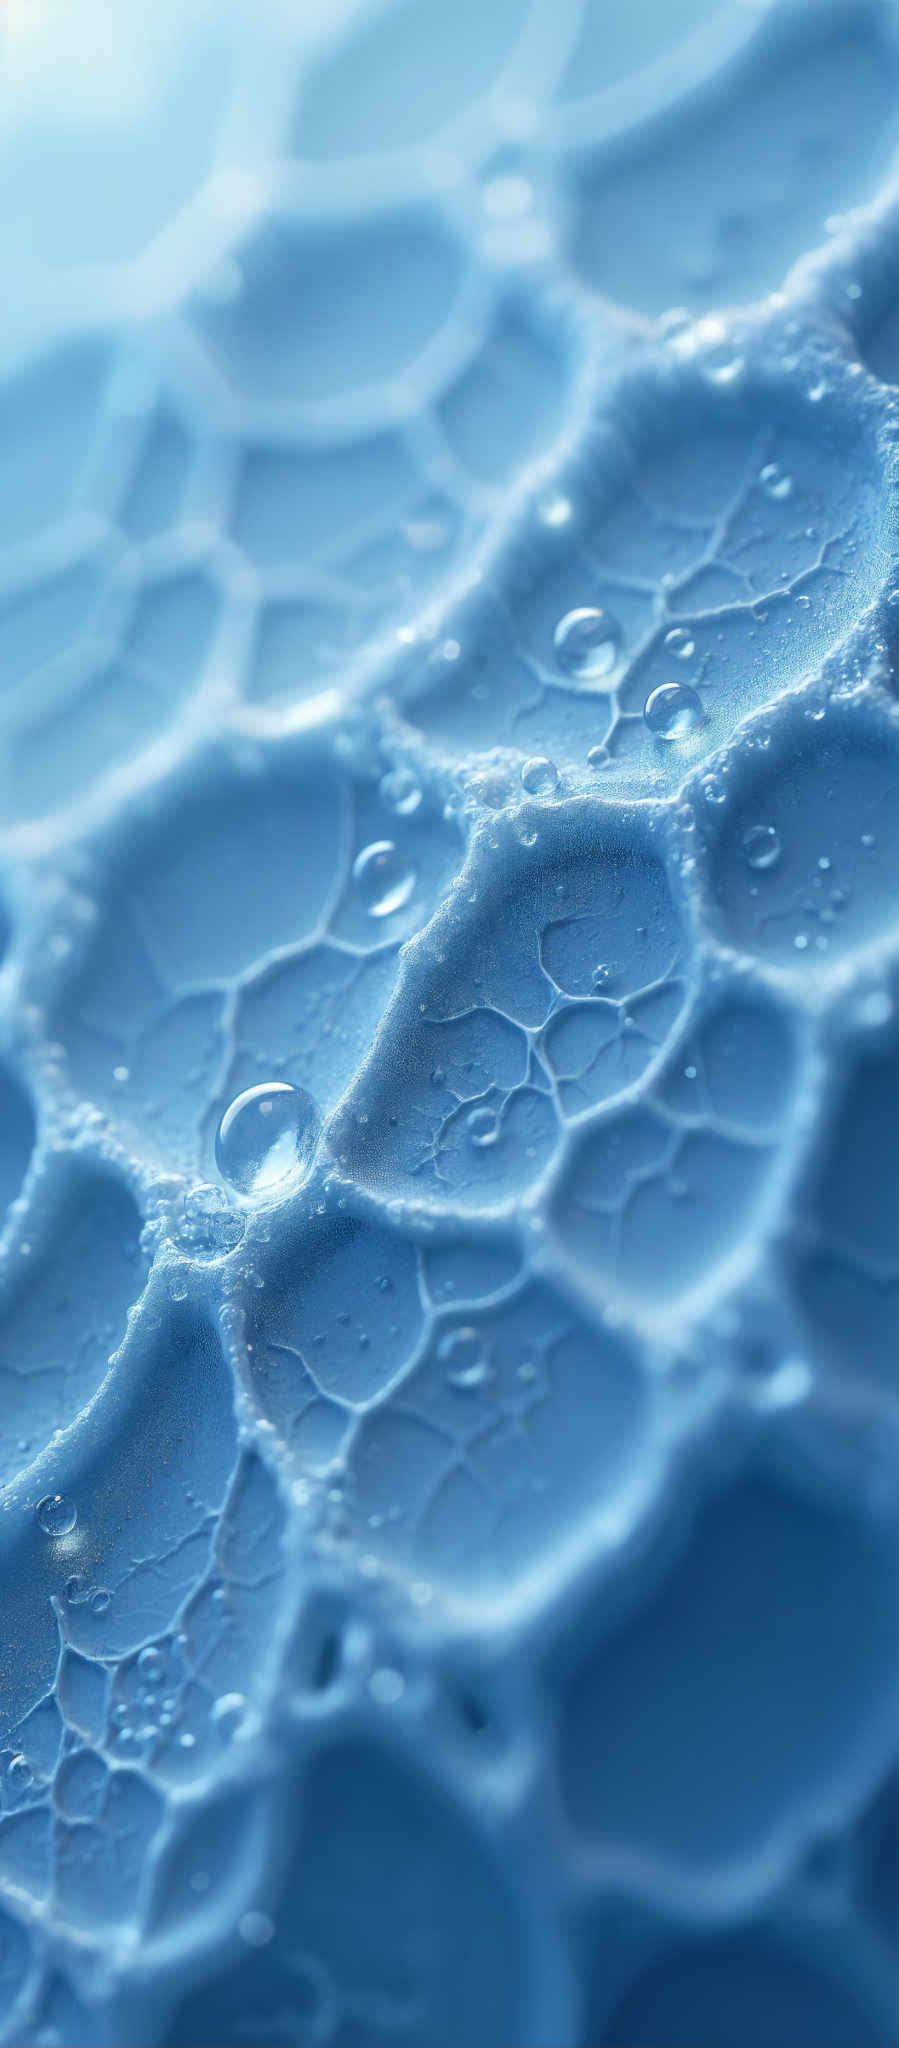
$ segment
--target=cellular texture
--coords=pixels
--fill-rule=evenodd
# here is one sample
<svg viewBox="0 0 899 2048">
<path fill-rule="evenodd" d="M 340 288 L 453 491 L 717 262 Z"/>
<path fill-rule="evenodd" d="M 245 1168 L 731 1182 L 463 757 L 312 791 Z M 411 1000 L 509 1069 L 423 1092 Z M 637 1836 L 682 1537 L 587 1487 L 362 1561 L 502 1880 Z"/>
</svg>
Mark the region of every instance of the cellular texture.
<svg viewBox="0 0 899 2048">
<path fill-rule="evenodd" d="M 277 0 L 28 6 L 9 0 L 0 21 L 3 315 L 0 405 L 0 2043 L 27 2048 L 887 2048 L 899 2038 L 899 529 L 899 10 L 892 0 L 352 0 L 322 8 Z"/>
</svg>

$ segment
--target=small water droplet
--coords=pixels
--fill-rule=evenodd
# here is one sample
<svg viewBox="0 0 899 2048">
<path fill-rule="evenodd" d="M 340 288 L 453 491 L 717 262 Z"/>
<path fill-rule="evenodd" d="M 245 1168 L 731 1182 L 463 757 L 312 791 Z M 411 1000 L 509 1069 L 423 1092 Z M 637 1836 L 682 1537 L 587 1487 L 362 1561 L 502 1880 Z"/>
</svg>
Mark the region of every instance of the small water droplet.
<svg viewBox="0 0 899 2048">
<path fill-rule="evenodd" d="M 6 1782 L 11 1795 L 18 1798 L 22 1796 L 30 1790 L 34 1782 L 32 1769 L 23 1753 L 18 1753 L 11 1758 L 6 1770 Z"/>
<path fill-rule="evenodd" d="M 759 482 L 766 494 L 774 500 L 782 501 L 790 496 L 793 486 L 792 476 L 782 470 L 781 466 L 774 461 L 763 466 L 759 474 Z"/>
<path fill-rule="evenodd" d="M 521 783 L 527 793 L 533 795 L 547 795 L 552 793 L 558 788 L 559 774 L 555 765 L 548 757 L 534 756 L 524 762 L 520 772 Z"/>
<path fill-rule="evenodd" d="M 155 1687 L 161 1684 L 165 1676 L 166 1666 L 165 1658 L 158 1647 L 150 1645 L 144 1647 L 138 1655 L 137 1666 L 140 1675 L 147 1686 Z"/>
<path fill-rule="evenodd" d="M 471 1111 L 467 1119 L 467 1127 L 471 1143 L 479 1148 L 489 1147 L 495 1144 L 499 1135 L 499 1119 L 494 1109 L 484 1106 Z"/>
<path fill-rule="evenodd" d="M 385 773 L 380 783 L 380 792 L 383 799 L 395 813 L 401 816 L 411 815 L 418 809 L 422 801 L 422 791 L 414 774 L 409 768 L 398 767 Z"/>
<path fill-rule="evenodd" d="M 553 638 L 554 649 L 559 667 L 571 676 L 596 681 L 610 676 L 619 663 L 622 635 L 620 624 L 610 613 L 598 607 L 583 607 L 567 612 L 556 626 Z"/>
<path fill-rule="evenodd" d="M 232 1739 L 245 1721 L 247 1712 L 247 1703 L 245 1698 L 240 1692 L 230 1692 L 220 1696 L 215 1700 L 211 1712 L 211 1717 L 220 1733 L 228 1739 Z"/>
<path fill-rule="evenodd" d="M 735 382 L 741 375 L 744 365 L 743 357 L 730 342 L 724 340 L 707 347 L 703 357 L 703 366 L 710 379 L 719 384 L 726 385 Z"/>
<path fill-rule="evenodd" d="M 272 1941 L 274 1934 L 274 1924 L 270 1916 L 260 1911 L 252 1910 L 243 1914 L 239 1922 L 239 1931 L 242 1939 L 248 1946 L 259 1949 L 266 1946 Z"/>
<path fill-rule="evenodd" d="M 391 841 L 385 840 L 372 843 L 361 851 L 354 862 L 352 873 L 358 896 L 369 915 L 380 918 L 390 915 L 406 905 L 414 892 L 418 871 L 405 854 Z"/>
<path fill-rule="evenodd" d="M 87 1582 L 82 1575 L 74 1574 L 66 1581 L 64 1589 L 64 1596 L 68 1604 L 74 1605 L 83 1602 L 87 1597 L 89 1589 Z"/>
<path fill-rule="evenodd" d="M 697 730 L 703 719 L 702 703 L 698 695 L 690 686 L 672 683 L 658 686 L 646 700 L 643 716 L 647 728 L 654 738 L 672 742 L 687 737 Z"/>
<path fill-rule="evenodd" d="M 245 1090 L 231 1103 L 221 1119 L 215 1143 L 216 1164 L 224 1179 L 242 1195 L 261 1195 L 283 1187 L 307 1171 L 313 1156 L 321 1127 L 317 1108 L 305 1091 L 287 1083 L 270 1082 Z"/>
<path fill-rule="evenodd" d="M 593 772 L 599 772 L 609 766 L 611 758 L 606 743 L 600 743 L 591 748 L 587 755 L 587 765 Z"/>
<path fill-rule="evenodd" d="M 37 1505 L 36 1513 L 39 1524 L 44 1534 L 50 1537 L 57 1538 L 67 1535 L 75 1528 L 77 1520 L 77 1510 L 74 1504 L 61 1494 L 52 1494 L 44 1497 Z"/>
<path fill-rule="evenodd" d="M 486 1384 L 490 1376 L 490 1368 L 486 1345 L 480 1332 L 474 1326 L 465 1326 L 445 1334 L 438 1346 L 438 1356 L 445 1369 L 446 1384 L 460 1391 L 473 1391 Z"/>
<path fill-rule="evenodd" d="M 748 829 L 743 836 L 742 845 L 744 856 L 749 867 L 757 871 L 764 871 L 774 867 L 781 855 L 781 842 L 774 826 L 759 824 Z"/>
<path fill-rule="evenodd" d="M 380 1705 L 395 1705 L 401 1698 L 405 1690 L 405 1680 L 401 1672 L 392 1667 L 384 1666 L 373 1671 L 369 1680 L 369 1690 L 372 1696 Z"/>
<path fill-rule="evenodd" d="M 683 661 L 690 660 L 695 653 L 695 641 L 687 628 L 681 627 L 673 627 L 666 633 L 664 643 L 669 652 L 676 658 Z"/>
<path fill-rule="evenodd" d="M 93 1613 L 98 1616 L 104 1613 L 110 1605 L 112 1596 L 110 1590 L 103 1588 L 99 1588 L 92 1594 L 90 1604 Z"/>
</svg>

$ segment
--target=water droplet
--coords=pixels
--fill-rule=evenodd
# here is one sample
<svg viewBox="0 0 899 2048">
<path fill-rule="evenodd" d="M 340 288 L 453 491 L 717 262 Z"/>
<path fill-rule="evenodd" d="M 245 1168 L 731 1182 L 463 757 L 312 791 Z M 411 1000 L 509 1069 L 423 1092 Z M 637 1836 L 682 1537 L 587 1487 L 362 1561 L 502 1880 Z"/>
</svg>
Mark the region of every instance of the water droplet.
<svg viewBox="0 0 899 2048">
<path fill-rule="evenodd" d="M 272 1941 L 274 1934 L 274 1924 L 269 1915 L 259 1911 L 252 1910 L 243 1914 L 239 1922 L 239 1932 L 244 1942 L 252 1948 L 261 1948 L 266 1946 Z"/>
<path fill-rule="evenodd" d="M 598 607 L 582 607 L 566 613 L 555 627 L 553 643 L 559 667 L 571 676 L 595 681 L 610 676 L 619 662 L 622 636 L 620 624 L 611 614 Z"/>
<path fill-rule="evenodd" d="M 548 757 L 534 756 L 524 762 L 520 772 L 522 786 L 529 795 L 547 795 L 552 793 L 558 788 L 559 774 L 555 765 Z"/>
<path fill-rule="evenodd" d="M 474 1326 L 466 1326 L 447 1333 L 438 1344 L 438 1357 L 446 1369 L 445 1377 L 448 1385 L 460 1391 L 475 1390 L 485 1385 L 491 1375 L 486 1345 L 480 1332 Z"/>
<path fill-rule="evenodd" d="M 138 1655 L 137 1666 L 140 1676 L 148 1686 L 155 1687 L 161 1684 L 165 1676 L 166 1664 L 164 1656 L 158 1647 L 151 1645 L 143 1648 Z"/>
<path fill-rule="evenodd" d="M 417 879 L 417 870 L 404 853 L 391 841 L 385 840 L 372 843 L 360 852 L 353 865 L 352 875 L 360 900 L 370 916 L 385 917 L 404 907 L 409 901 L 414 891 Z"/>
<path fill-rule="evenodd" d="M 780 839 L 773 825 L 763 825 L 759 824 L 748 829 L 743 835 L 742 844 L 744 856 L 749 867 L 757 871 L 764 871 L 773 867 L 778 861 L 782 851 Z"/>
<path fill-rule="evenodd" d="M 729 341 L 721 341 L 707 348 L 703 360 L 706 373 L 714 382 L 724 385 L 735 382 L 740 376 L 744 366 L 743 357 Z"/>
<path fill-rule="evenodd" d="M 75 1528 L 77 1520 L 77 1509 L 71 1501 L 59 1494 L 45 1496 L 37 1505 L 36 1512 L 39 1524 L 44 1534 L 50 1537 L 57 1538 L 67 1535 Z"/>
<path fill-rule="evenodd" d="M 384 1666 L 373 1671 L 369 1680 L 369 1690 L 373 1698 L 381 1705 L 393 1705 L 399 1701 L 405 1690 L 405 1681 L 402 1673 L 392 1667 Z"/>
<path fill-rule="evenodd" d="M 600 743 L 591 748 L 587 755 L 587 765 L 593 772 L 599 772 L 609 766 L 611 758 L 606 743 Z"/>
<path fill-rule="evenodd" d="M 691 686 L 671 683 L 661 685 L 652 691 L 645 703 L 643 717 L 648 730 L 654 737 L 667 741 L 673 741 L 687 737 L 697 730 L 703 719 L 701 699 Z"/>
<path fill-rule="evenodd" d="M 33 1772 L 24 1754 L 19 1752 L 11 1758 L 6 1770 L 6 1782 L 11 1795 L 18 1798 L 22 1796 L 30 1790 L 33 1784 Z"/>
<path fill-rule="evenodd" d="M 221 1120 L 215 1142 L 215 1160 L 221 1174 L 242 1196 L 262 1195 L 283 1187 L 308 1171 L 319 1136 L 320 1120 L 315 1105 L 305 1091 L 287 1083 L 269 1082 L 243 1091 L 229 1106 Z"/>
<path fill-rule="evenodd" d="M 489 1147 L 496 1143 L 499 1133 L 499 1120 L 495 1110 L 485 1106 L 472 1110 L 467 1119 L 467 1126 L 471 1143 L 479 1148 Z"/>
<path fill-rule="evenodd" d="M 240 1692 L 230 1692 L 220 1696 L 215 1700 L 211 1712 L 211 1718 L 222 1735 L 229 1739 L 236 1734 L 246 1719 L 247 1705 L 245 1697 Z"/>
<path fill-rule="evenodd" d="M 673 627 L 666 633 L 664 643 L 669 652 L 676 658 L 683 661 L 690 660 L 695 653 L 695 641 L 687 628 L 681 627 Z"/>
<path fill-rule="evenodd" d="M 556 528 L 567 524 L 572 515 L 572 505 L 570 500 L 560 493 L 555 493 L 540 501 L 538 508 L 538 516 L 544 525 L 551 528 Z"/>
<path fill-rule="evenodd" d="M 400 816 L 410 815 L 418 809 L 422 800 L 422 792 L 414 774 L 409 768 L 398 767 L 385 773 L 380 783 L 380 793 L 385 802 Z"/>
<path fill-rule="evenodd" d="M 784 500 L 790 496 L 793 486 L 792 477 L 781 469 L 779 464 L 771 461 L 762 468 L 759 475 L 759 482 L 768 496 L 775 500 Z"/>
<path fill-rule="evenodd" d="M 87 1582 L 82 1575 L 74 1574 L 65 1582 L 64 1595 L 67 1603 L 73 1605 L 78 1604 L 86 1600 L 89 1588 Z"/>
<path fill-rule="evenodd" d="M 112 1596 L 110 1590 L 103 1588 L 98 1588 L 91 1597 L 90 1605 L 93 1613 L 98 1616 L 104 1613 L 110 1605 Z"/>
</svg>

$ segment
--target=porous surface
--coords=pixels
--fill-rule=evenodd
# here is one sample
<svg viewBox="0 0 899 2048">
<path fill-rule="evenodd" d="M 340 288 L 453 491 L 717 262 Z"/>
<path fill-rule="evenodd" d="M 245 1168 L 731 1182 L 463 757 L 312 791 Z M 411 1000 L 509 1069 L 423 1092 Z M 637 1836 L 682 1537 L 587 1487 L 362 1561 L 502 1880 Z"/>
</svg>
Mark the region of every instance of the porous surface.
<svg viewBox="0 0 899 2048">
<path fill-rule="evenodd" d="M 127 50 L 110 53 L 92 0 L 82 66 L 12 39 L 11 84 L 29 111 L 0 132 L 0 162 L 31 208 L 0 223 L 9 296 L 0 351 L 0 1197 L 0 2042 L 69 2048 L 888 2048 L 899 2032 L 899 1009 L 899 569 L 899 11 L 884 4 L 403 0 L 367 10 L 124 8 Z M 277 1081 L 305 1091 L 321 1129 L 307 1168 L 258 1198 L 234 1193 L 216 1168 L 218 1121 L 243 1089 Z M 643 713 L 655 690 L 684 713 L 673 738 Z"/>
</svg>

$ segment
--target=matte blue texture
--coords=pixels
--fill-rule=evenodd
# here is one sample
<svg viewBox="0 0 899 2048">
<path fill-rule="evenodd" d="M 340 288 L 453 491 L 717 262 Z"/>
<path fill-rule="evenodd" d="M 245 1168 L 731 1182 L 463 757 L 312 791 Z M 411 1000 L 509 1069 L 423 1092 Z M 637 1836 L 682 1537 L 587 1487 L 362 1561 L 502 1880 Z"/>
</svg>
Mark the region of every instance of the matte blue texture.
<svg viewBox="0 0 899 2048">
<path fill-rule="evenodd" d="M 155 0 L 9 0 L 0 17 L 0 260 L 6 285 L 0 368 L 0 2044 L 56 2048 L 885 2048 L 899 2039 L 899 1011 L 899 549 L 899 7 L 885 0 L 346 0 Z"/>
</svg>

